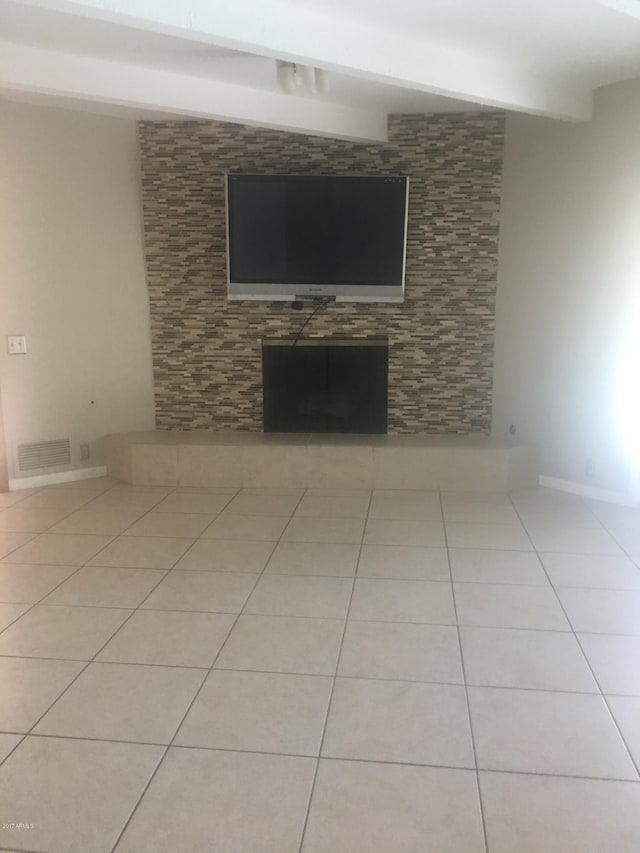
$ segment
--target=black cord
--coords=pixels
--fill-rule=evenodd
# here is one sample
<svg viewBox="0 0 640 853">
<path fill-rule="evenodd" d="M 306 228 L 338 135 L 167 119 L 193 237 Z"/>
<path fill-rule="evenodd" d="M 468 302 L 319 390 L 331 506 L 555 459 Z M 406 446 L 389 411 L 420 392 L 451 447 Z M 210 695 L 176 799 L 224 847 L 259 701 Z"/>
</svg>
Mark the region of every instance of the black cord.
<svg viewBox="0 0 640 853">
<path fill-rule="evenodd" d="M 296 346 L 304 330 L 323 305 L 327 305 L 330 300 L 324 299 L 320 299 L 317 303 L 312 312 L 310 313 L 301 326 L 295 338 L 292 346 Z"/>
</svg>

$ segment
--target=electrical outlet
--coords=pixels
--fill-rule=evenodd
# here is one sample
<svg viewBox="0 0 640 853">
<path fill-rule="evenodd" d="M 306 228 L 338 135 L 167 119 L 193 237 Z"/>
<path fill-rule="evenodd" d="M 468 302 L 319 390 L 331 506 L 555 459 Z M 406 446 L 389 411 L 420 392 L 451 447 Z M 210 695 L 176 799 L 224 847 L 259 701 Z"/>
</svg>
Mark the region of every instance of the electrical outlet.
<svg viewBox="0 0 640 853">
<path fill-rule="evenodd" d="M 7 335 L 7 353 L 12 355 L 17 354 L 26 354 L 27 350 L 26 339 L 26 335 Z"/>
<path fill-rule="evenodd" d="M 592 478 L 596 477 L 596 461 L 592 458 L 587 458 L 585 465 L 585 472 L 587 477 Z"/>
<path fill-rule="evenodd" d="M 516 429 L 516 425 L 514 424 L 510 424 L 509 427 L 509 433 L 512 435 L 516 435 L 517 430 Z"/>
<path fill-rule="evenodd" d="M 90 457 L 90 443 L 80 443 L 80 461 L 87 461 Z"/>
</svg>

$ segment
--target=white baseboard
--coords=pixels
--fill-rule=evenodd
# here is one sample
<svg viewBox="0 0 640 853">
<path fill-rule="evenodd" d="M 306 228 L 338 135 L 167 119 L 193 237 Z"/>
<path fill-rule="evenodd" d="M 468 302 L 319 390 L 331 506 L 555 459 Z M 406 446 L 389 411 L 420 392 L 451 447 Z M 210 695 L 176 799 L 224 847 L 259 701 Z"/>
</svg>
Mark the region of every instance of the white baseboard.
<svg viewBox="0 0 640 853">
<path fill-rule="evenodd" d="M 34 488 L 61 483 L 91 479 L 102 477 L 107 475 L 107 466 L 98 466 L 97 467 L 78 469 L 70 471 L 13 479 L 9 479 L 9 490 L 12 491 L 29 488 Z"/>
<path fill-rule="evenodd" d="M 539 475 L 539 485 L 546 487 L 573 494 L 594 500 L 628 506 L 637 506 L 639 505 L 630 494 L 603 489 L 558 478 L 541 475 Z"/>
</svg>

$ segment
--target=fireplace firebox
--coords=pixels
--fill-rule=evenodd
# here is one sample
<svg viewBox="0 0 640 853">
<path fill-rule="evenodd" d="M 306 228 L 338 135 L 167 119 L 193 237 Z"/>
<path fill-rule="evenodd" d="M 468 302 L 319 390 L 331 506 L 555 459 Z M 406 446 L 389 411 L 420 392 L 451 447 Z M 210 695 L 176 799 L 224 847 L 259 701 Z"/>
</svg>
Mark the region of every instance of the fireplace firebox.
<svg viewBox="0 0 640 853">
<path fill-rule="evenodd" d="M 388 342 L 387 338 L 365 339 L 342 339 L 309 338 L 301 340 L 274 339 L 262 341 L 263 395 L 263 423 L 265 432 L 307 433 L 382 434 L 387 432 L 388 362 Z"/>
</svg>

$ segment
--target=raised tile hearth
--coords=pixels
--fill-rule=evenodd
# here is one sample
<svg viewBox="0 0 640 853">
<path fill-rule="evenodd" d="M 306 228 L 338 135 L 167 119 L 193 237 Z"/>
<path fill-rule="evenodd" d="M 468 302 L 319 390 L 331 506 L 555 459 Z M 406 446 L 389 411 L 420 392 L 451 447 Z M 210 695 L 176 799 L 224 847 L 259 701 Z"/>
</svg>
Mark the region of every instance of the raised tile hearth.
<svg viewBox="0 0 640 853">
<path fill-rule="evenodd" d="M 370 488 L 501 490 L 530 487 L 537 483 L 536 455 L 532 447 L 493 437 L 439 437 L 388 435 L 372 436 L 336 436 L 305 434 L 288 435 L 233 432 L 181 431 L 151 431 L 109 435 L 106 439 L 106 460 L 109 474 L 133 485 L 158 485 L 195 487 Z"/>
</svg>

